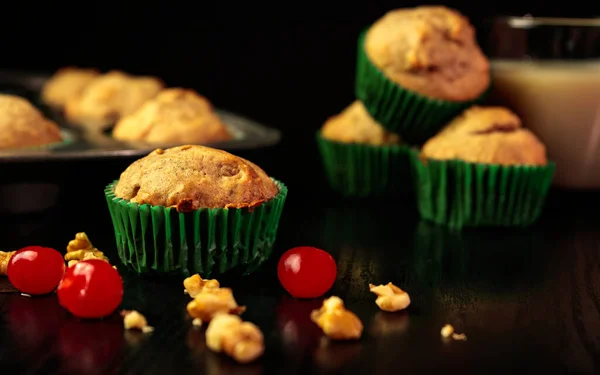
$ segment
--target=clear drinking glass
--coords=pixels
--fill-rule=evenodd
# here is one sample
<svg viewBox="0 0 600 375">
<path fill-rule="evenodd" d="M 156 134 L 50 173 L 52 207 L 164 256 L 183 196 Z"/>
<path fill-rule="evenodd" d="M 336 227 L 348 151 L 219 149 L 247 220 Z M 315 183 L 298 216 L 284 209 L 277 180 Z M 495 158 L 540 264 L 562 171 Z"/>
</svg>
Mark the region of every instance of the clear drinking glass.
<svg viewBox="0 0 600 375">
<path fill-rule="evenodd" d="M 482 42 L 486 53 L 491 58 L 493 86 L 491 101 L 511 108 L 521 117 L 525 126 L 530 129 L 546 144 L 549 157 L 556 162 L 557 167 L 554 184 L 562 187 L 586 189 L 600 189 L 600 19 L 549 18 L 524 17 L 498 17 L 490 22 Z"/>
</svg>

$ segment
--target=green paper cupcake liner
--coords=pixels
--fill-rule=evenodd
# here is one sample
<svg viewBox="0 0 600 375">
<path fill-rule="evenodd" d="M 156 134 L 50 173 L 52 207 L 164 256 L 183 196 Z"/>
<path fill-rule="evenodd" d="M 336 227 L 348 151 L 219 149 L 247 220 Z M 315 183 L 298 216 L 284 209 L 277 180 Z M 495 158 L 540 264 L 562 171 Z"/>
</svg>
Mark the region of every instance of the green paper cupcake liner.
<svg viewBox="0 0 600 375">
<path fill-rule="evenodd" d="M 412 190 L 410 171 L 409 149 L 407 146 L 397 145 L 376 146 L 361 144 L 352 144 L 337 142 L 325 139 L 318 130 L 316 137 L 318 145 L 322 158 L 326 175 L 331 188 L 346 196 L 362 197 L 378 195 L 395 192 L 408 192 Z"/>
<path fill-rule="evenodd" d="M 413 145 L 419 145 L 434 135 L 451 120 L 467 108 L 482 101 L 489 91 L 489 87 L 478 99 L 465 102 L 454 102 L 429 98 L 416 92 L 404 88 L 389 79 L 374 65 L 369 60 L 364 49 L 364 43 L 367 30 L 361 33 L 358 43 L 358 48 L 355 93 L 357 98 L 361 100 L 373 118 L 388 130 L 400 135 L 403 141 Z"/>
<path fill-rule="evenodd" d="M 288 191 L 286 186 L 281 182 L 274 180 L 280 192 L 274 198 L 251 210 L 247 208 L 235 209 L 216 208 L 212 209 L 204 208 L 188 213 L 179 213 L 175 208 L 134 203 L 115 196 L 114 189 L 118 181 L 114 181 L 105 188 L 105 195 L 113 224 L 119 258 L 123 264 L 140 274 L 182 274 L 186 276 L 197 273 L 205 278 L 217 274 L 221 274 L 235 268 L 241 270 L 244 275 L 254 271 L 269 258 L 275 241 L 279 222 Z"/>
<path fill-rule="evenodd" d="M 506 166 L 469 163 L 458 160 L 439 161 L 430 159 L 423 161 L 418 150 L 411 150 L 410 157 L 414 175 L 418 209 L 422 218 L 454 228 L 482 226 L 526 226 L 535 222 L 540 215 L 554 175 L 555 166 L 552 162 L 545 166 Z"/>
</svg>

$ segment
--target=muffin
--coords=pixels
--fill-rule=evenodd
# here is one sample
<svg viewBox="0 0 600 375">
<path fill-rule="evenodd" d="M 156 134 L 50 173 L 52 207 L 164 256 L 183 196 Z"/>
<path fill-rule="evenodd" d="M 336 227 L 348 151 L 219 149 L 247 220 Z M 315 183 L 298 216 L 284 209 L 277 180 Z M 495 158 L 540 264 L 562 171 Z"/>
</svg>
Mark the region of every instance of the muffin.
<svg viewBox="0 0 600 375">
<path fill-rule="evenodd" d="M 121 175 L 119 180 L 107 185 L 105 194 L 115 230 L 118 253 L 122 262 L 139 273 L 179 273 L 185 275 L 198 273 L 204 277 L 225 272 L 237 267 L 245 273 L 251 273 L 269 257 L 275 240 L 279 221 L 287 193 L 286 185 L 268 177 L 262 169 L 251 162 L 223 151 L 207 147 L 186 145 L 163 150 L 158 149 L 131 164 Z"/>
<path fill-rule="evenodd" d="M 81 94 L 85 87 L 93 80 L 101 74 L 97 69 L 90 69 L 71 67 L 66 67 L 58 70 L 43 86 L 41 94 L 41 98 L 43 103 L 56 110 L 62 111 L 69 100 Z"/>
<path fill-rule="evenodd" d="M 377 21 L 359 38 L 357 70 L 356 94 L 376 120 L 389 130 L 400 134 L 405 141 L 412 144 L 420 144 L 433 135 L 447 122 L 463 110 L 482 98 L 490 84 L 489 62 L 477 44 L 474 28 L 466 17 L 454 10 L 441 6 L 423 6 L 415 8 L 393 10 Z"/>
<path fill-rule="evenodd" d="M 232 135 L 216 113 L 208 100 L 194 91 L 180 88 L 165 89 L 154 98 L 148 101 L 132 114 L 125 116 L 118 121 L 113 131 L 113 138 L 125 141 L 134 141 L 158 144 L 181 144 L 191 143 L 196 144 L 222 142 L 232 139 Z"/>
<path fill-rule="evenodd" d="M 42 113 L 24 98 L 12 95 L 0 94 L 0 149 L 9 149 L 41 146 L 45 146 L 62 141 L 60 129 L 56 123 L 44 117 Z"/>
<path fill-rule="evenodd" d="M 364 196 L 382 194 L 397 190 L 410 185 L 408 157 L 408 148 L 402 144 L 399 136 L 386 130 L 369 115 L 364 105 L 359 101 L 355 101 L 340 113 L 329 118 L 317 133 L 317 140 L 323 161 L 326 174 L 332 188 L 346 196 Z"/>
<path fill-rule="evenodd" d="M 131 114 L 141 107 L 144 103 L 153 98 L 164 88 L 164 84 L 158 79 L 153 77 L 135 76 L 119 71 L 111 71 L 97 77 L 87 84 L 80 94 L 68 100 L 65 107 L 65 116 L 68 121 L 75 124 L 98 130 L 102 130 L 112 125 L 121 117 Z"/>
<path fill-rule="evenodd" d="M 419 212 L 424 219 L 454 227 L 489 225 L 498 226 L 523 226 L 531 224 L 539 217 L 554 174 L 554 163 L 548 161 L 544 144 L 528 129 L 523 128 L 520 118 L 506 107 L 476 107 L 469 109 L 452 121 L 438 134 L 425 143 L 420 152 L 412 152 L 411 157 L 414 173 Z"/>
</svg>

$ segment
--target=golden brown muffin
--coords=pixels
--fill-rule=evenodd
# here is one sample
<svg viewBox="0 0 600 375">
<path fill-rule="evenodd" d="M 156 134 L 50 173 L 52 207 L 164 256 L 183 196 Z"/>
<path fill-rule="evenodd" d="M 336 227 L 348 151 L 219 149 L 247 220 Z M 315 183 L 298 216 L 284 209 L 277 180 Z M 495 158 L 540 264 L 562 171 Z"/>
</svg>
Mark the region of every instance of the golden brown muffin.
<svg viewBox="0 0 600 375">
<path fill-rule="evenodd" d="M 25 147 L 39 146 L 61 141 L 60 129 L 56 123 L 44 117 L 41 112 L 25 99 L 17 96 L 0 94 L 0 149 L 20 148 Z"/>
<path fill-rule="evenodd" d="M 424 6 L 415 8 L 393 10 L 377 21 L 368 31 L 365 38 L 365 51 L 370 61 L 390 79 L 403 87 L 428 97 L 454 101 L 468 101 L 476 98 L 484 92 L 490 83 L 489 62 L 482 52 L 476 41 L 474 28 L 466 17 L 454 10 L 441 6 Z"/>
<path fill-rule="evenodd" d="M 128 141 L 140 141 L 150 143 L 172 144 L 177 143 L 208 143 L 226 141 L 232 139 L 232 136 L 213 109 L 211 103 L 204 97 L 192 90 L 177 88 L 164 90 L 133 113 L 120 119 L 113 130 L 113 136 L 117 139 Z"/>
<path fill-rule="evenodd" d="M 115 195 L 120 198 L 142 204 L 170 207 L 174 207 L 180 212 L 188 212 L 201 208 L 232 208 L 255 207 L 275 197 L 279 190 L 275 184 L 262 169 L 250 162 L 224 151 L 197 145 L 187 145 L 170 148 L 165 150 L 158 149 L 131 164 L 121 175 L 115 189 Z"/>
<path fill-rule="evenodd" d="M 55 109 L 62 110 L 66 104 L 68 100 L 79 95 L 88 84 L 101 73 L 95 69 L 88 69 L 72 67 L 66 67 L 58 70 L 45 84 L 42 90 L 41 96 L 44 103 Z"/>
<path fill-rule="evenodd" d="M 147 101 L 153 98 L 164 88 L 164 84 L 158 79 L 153 77 L 135 76 L 119 71 L 111 71 L 97 77 L 85 87 L 81 94 L 69 100 L 66 105 L 65 110 L 66 118 L 72 123 L 101 129 L 113 124 L 121 117 L 131 114 L 139 108 Z"/>
<path fill-rule="evenodd" d="M 427 142 L 422 149 L 422 157 L 440 160 L 458 159 L 466 162 L 507 165 L 547 165 L 547 160 L 545 146 L 531 131 L 523 128 L 520 118 L 506 107 L 472 107 L 451 122 L 438 134 Z"/>
<path fill-rule="evenodd" d="M 357 100 L 343 110 L 340 114 L 330 117 L 325 123 L 322 128 L 321 133 L 324 138 L 334 141 L 345 143 L 354 143 L 367 144 L 377 146 L 395 144 L 399 144 L 400 140 L 399 136 L 386 130 L 369 115 L 363 103 Z"/>
</svg>

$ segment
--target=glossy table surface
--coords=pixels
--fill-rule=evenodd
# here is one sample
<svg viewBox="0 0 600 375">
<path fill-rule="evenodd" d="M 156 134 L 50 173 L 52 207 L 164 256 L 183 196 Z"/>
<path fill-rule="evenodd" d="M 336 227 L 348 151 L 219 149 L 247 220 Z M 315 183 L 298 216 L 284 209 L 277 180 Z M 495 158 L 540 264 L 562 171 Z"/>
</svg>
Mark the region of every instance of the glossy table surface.
<svg viewBox="0 0 600 375">
<path fill-rule="evenodd" d="M 126 290 L 122 308 L 140 310 L 156 329 L 151 335 L 124 331 L 119 315 L 102 321 L 78 321 L 59 307 L 55 296 L 28 298 L 7 291 L 7 280 L 0 278 L 0 361 L 1 374 L 189 374 L 332 373 L 365 374 L 432 373 L 440 371 L 468 373 L 596 373 L 600 372 L 600 222 L 597 214 L 598 194 L 553 191 L 540 223 L 526 229 L 477 229 L 454 233 L 419 220 L 410 198 L 350 200 L 309 190 L 293 172 L 297 166 L 278 167 L 270 153 L 250 156 L 265 164 L 290 187 L 274 253 L 269 262 L 253 275 L 235 280 L 222 279 L 222 285 L 232 287 L 238 303 L 248 306 L 243 318 L 257 324 L 265 334 L 266 353 L 258 362 L 243 366 L 205 349 L 203 328 L 194 328 L 184 308 L 190 297 L 183 294 L 181 279 L 147 279 L 123 272 Z M 9 250 L 37 243 L 62 250 L 77 231 L 86 231 L 95 245 L 116 261 L 111 223 L 102 196 L 103 181 L 110 181 L 122 166 L 103 164 L 104 172 L 89 166 L 68 166 L 69 174 L 57 206 L 39 213 L 1 216 L 1 248 Z M 299 245 L 312 245 L 328 250 L 338 262 L 338 279 L 328 295 L 337 295 L 361 318 L 365 327 L 363 336 L 358 342 L 334 343 L 324 340 L 318 328 L 309 321 L 310 311 L 320 305 L 320 300 L 299 301 L 287 296 L 276 278 L 276 263 L 283 250 Z M 384 313 L 374 304 L 375 296 L 368 291 L 368 283 L 386 283 L 391 281 L 409 292 L 413 303 L 403 313 Z M 439 329 L 448 322 L 468 337 L 467 341 L 442 341 Z"/>
</svg>

